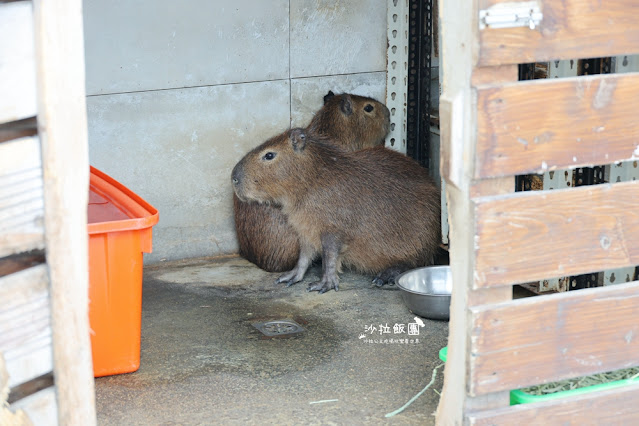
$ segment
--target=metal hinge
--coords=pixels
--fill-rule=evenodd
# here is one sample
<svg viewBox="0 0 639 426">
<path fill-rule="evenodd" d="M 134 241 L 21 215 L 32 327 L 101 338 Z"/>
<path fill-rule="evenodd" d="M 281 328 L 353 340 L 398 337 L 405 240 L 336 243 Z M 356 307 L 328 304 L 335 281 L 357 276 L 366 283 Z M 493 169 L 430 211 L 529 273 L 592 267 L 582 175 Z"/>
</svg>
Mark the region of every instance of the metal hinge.
<svg viewBox="0 0 639 426">
<path fill-rule="evenodd" d="M 506 28 L 523 27 L 528 26 L 531 30 L 540 24 L 543 15 L 537 2 L 535 1 L 523 2 L 499 3 L 487 9 L 479 11 L 479 24 L 480 30 L 487 28 Z"/>
</svg>

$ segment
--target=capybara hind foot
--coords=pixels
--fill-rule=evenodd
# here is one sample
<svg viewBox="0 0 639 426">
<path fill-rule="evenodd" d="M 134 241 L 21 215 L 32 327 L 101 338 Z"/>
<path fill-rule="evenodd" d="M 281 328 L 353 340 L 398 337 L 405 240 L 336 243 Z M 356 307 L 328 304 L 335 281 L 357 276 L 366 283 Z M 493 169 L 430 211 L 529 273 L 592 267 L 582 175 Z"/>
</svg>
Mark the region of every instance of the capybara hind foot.
<svg viewBox="0 0 639 426">
<path fill-rule="evenodd" d="M 410 268 L 406 265 L 395 265 L 390 267 L 379 273 L 373 278 L 372 283 L 376 285 L 374 286 L 381 287 L 386 284 L 395 285 L 395 278 L 403 272 Z"/>
<path fill-rule="evenodd" d="M 334 275 L 329 277 L 325 276 L 319 281 L 309 284 L 307 291 L 318 291 L 320 295 L 335 288 L 335 292 L 339 290 L 339 279 L 337 275 Z"/>
</svg>

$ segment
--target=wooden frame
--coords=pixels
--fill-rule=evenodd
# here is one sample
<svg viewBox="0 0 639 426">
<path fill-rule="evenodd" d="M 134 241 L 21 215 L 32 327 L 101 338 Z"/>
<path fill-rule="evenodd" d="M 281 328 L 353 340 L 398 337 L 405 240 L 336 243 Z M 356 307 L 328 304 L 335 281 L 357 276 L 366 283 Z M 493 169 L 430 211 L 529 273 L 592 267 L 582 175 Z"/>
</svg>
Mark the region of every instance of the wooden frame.
<svg viewBox="0 0 639 426">
<path fill-rule="evenodd" d="M 638 365 L 635 318 L 639 308 L 639 282 L 513 301 L 511 285 L 534 280 L 639 264 L 639 252 L 633 237 L 639 230 L 639 186 L 631 182 L 572 189 L 513 194 L 515 174 L 627 160 L 638 156 L 639 127 L 629 111 L 636 111 L 639 74 L 583 77 L 539 82 L 517 82 L 517 63 L 613 55 L 639 51 L 639 29 L 629 18 L 639 5 L 628 0 L 612 0 L 604 5 L 594 0 L 537 1 L 545 17 L 537 28 L 479 29 L 479 10 L 489 8 L 506 0 L 474 0 L 471 7 L 464 0 L 449 0 L 440 6 L 444 67 L 443 93 L 440 102 L 442 176 L 446 181 L 450 228 L 450 254 L 453 279 L 453 293 L 444 387 L 437 414 L 437 424 L 496 424 L 532 421 L 548 424 L 566 419 L 579 407 L 579 419 L 587 420 L 619 415 L 622 420 L 636 416 L 639 386 L 621 387 L 573 398 L 509 407 L 510 389 Z"/>
<path fill-rule="evenodd" d="M 9 409 L 20 413 L 36 424 L 92 425 L 96 422 L 88 311 L 88 251 L 87 212 L 89 173 L 84 78 L 84 55 L 81 0 L 33 0 L 14 3 L 0 3 L 3 12 L 12 12 L 0 16 L 0 21 L 9 23 L 0 31 L 14 30 L 19 36 L 12 40 L 10 52 L 0 66 L 0 76 L 12 85 L 9 99 L 0 99 L 0 165 L 5 164 L 0 175 L 0 269 L 0 384 L 0 417 L 13 415 L 5 410 L 3 389 L 7 385 L 18 391 Z M 24 269 L 19 260 L 21 255 L 41 263 L 44 256 L 24 253 L 45 248 L 47 262 Z"/>
<path fill-rule="evenodd" d="M 54 373 L 60 424 L 87 425 L 95 423 L 94 392 L 88 317 L 88 254 L 87 213 L 89 172 L 85 93 L 82 0 L 64 0 L 56 1 L 34 0 L 34 18 L 38 96 L 38 117 L 39 133 L 42 146 L 45 211 L 45 235 L 51 292 Z"/>
</svg>

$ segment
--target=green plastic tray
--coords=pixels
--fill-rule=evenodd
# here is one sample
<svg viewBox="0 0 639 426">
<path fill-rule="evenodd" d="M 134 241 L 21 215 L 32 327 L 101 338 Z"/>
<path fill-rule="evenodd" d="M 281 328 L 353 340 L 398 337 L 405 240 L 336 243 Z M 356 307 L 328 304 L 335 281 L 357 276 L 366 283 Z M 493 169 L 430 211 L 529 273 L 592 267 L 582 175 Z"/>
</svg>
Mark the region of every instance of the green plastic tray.
<svg viewBox="0 0 639 426">
<path fill-rule="evenodd" d="M 539 402 L 555 399 L 569 397 L 596 391 L 615 388 L 639 382 L 639 376 L 638 378 L 621 380 L 584 387 L 545 395 L 532 395 L 520 390 L 512 390 L 510 393 L 510 405 L 524 404 L 528 403 Z M 443 347 L 439 352 L 439 358 L 445 363 L 447 359 L 447 347 Z"/>
</svg>

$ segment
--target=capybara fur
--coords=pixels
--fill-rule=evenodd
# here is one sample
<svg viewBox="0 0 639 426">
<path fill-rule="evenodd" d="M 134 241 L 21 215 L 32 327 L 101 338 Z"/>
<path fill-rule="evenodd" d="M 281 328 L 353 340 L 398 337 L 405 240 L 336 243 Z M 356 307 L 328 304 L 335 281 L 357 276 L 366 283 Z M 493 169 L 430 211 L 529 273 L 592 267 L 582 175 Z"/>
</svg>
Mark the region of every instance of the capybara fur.
<svg viewBox="0 0 639 426">
<path fill-rule="evenodd" d="M 276 205 L 261 204 L 241 201 L 234 195 L 233 199 L 235 224 L 240 255 L 266 271 L 279 272 L 290 270 L 295 266 L 299 252 L 299 246 L 296 234 L 288 224 L 286 218 Z M 383 144 L 390 125 L 390 116 L 387 106 L 371 98 L 349 94 L 336 95 L 330 90 L 324 97 L 324 105 L 314 116 L 307 129 L 310 134 L 326 136 L 329 140 L 347 150 L 356 150 Z"/>
<path fill-rule="evenodd" d="M 440 194 L 438 186 L 425 169 L 412 159 L 384 147 L 377 147 L 351 152 L 345 150 L 332 141 L 310 135 L 303 129 L 293 129 L 267 141 L 247 154 L 233 169 L 231 182 L 239 199 L 278 204 L 300 241 L 300 252 L 296 267 L 278 278 L 277 282 L 291 285 L 302 280 L 312 260 L 321 253 L 323 269 L 322 280 L 309 285 L 308 290 L 322 293 L 338 287 L 339 279 L 337 274 L 343 264 L 364 273 L 377 274 L 375 282 L 381 285 L 405 269 L 431 264 L 440 242 Z"/>
</svg>

